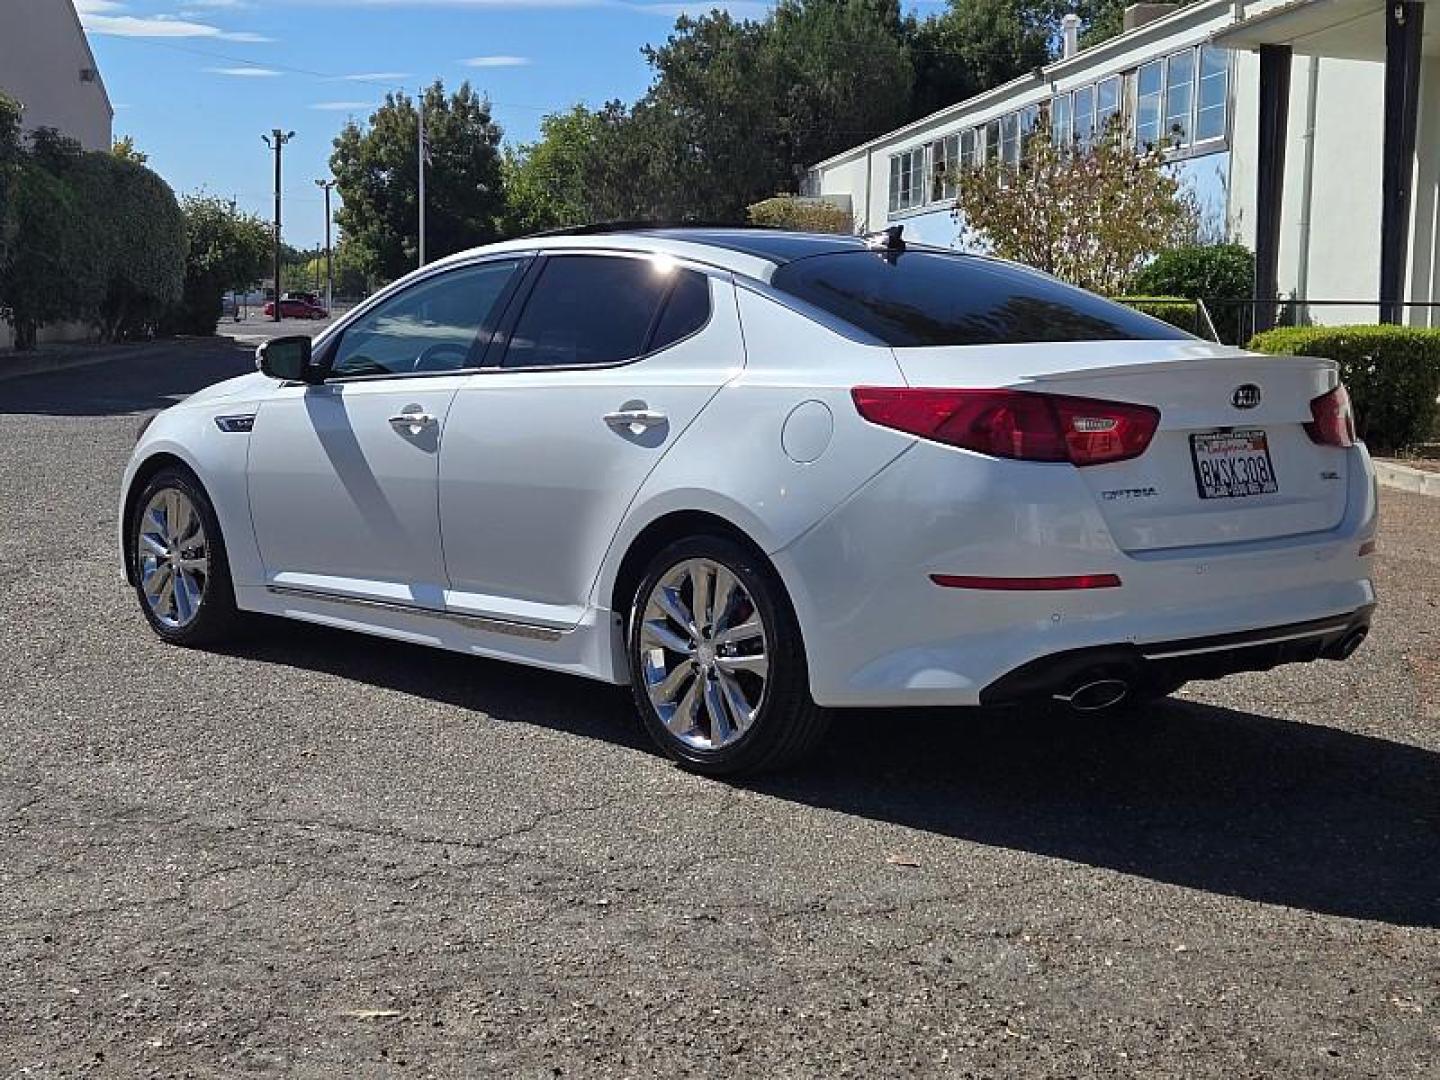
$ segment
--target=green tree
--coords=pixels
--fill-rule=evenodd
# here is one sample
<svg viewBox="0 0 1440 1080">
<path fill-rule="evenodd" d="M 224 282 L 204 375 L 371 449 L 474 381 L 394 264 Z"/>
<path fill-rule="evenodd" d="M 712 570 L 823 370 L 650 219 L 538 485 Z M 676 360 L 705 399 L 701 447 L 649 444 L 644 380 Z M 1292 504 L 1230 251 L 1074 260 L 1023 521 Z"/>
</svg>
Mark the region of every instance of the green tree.
<svg viewBox="0 0 1440 1080">
<path fill-rule="evenodd" d="M 511 236 L 584 223 L 590 216 L 592 201 L 587 183 L 587 171 L 596 158 L 602 131 L 599 115 L 578 104 L 568 111 L 542 117 L 540 138 L 536 142 L 505 148 L 502 170 L 506 203 L 505 232 Z"/>
<path fill-rule="evenodd" d="M 184 333 L 213 335 L 221 314 L 224 293 L 228 290 L 252 286 L 264 274 L 272 252 L 272 235 L 270 226 L 255 216 L 234 212 L 226 200 L 206 195 L 191 195 L 181 203 L 188 243 L 182 299 L 168 316 L 168 327 Z"/>
<path fill-rule="evenodd" d="M 167 309 L 181 298 L 184 283 L 188 242 L 185 217 L 171 189 L 158 175 L 135 160 L 118 158 L 104 162 L 106 176 L 103 227 L 108 235 L 109 264 L 101 316 L 101 333 L 108 341 L 148 333 L 158 325 Z"/>
<path fill-rule="evenodd" d="M 947 9 L 923 20 L 912 20 L 909 26 L 909 44 L 916 72 L 909 116 L 917 118 L 980 93 L 1018 77 L 1049 61 L 1060 30 L 1047 6 L 1021 0 L 948 0 Z"/>
<path fill-rule="evenodd" d="M 1090 149 L 1055 146 L 1044 127 L 1027 139 L 1022 162 L 1017 167 L 996 162 L 962 172 L 955 213 L 965 243 L 1034 267 L 1091 290 L 1112 295 L 1121 292 L 1144 264 L 1158 253 L 1194 240 L 1199 213 L 1192 193 L 1187 191 L 1159 151 L 1139 156 L 1114 127 Z"/>
<path fill-rule="evenodd" d="M 414 101 L 402 93 L 389 94 L 363 127 L 352 120 L 335 139 L 330 164 L 343 203 L 336 216 L 367 273 L 388 281 L 414 268 L 418 260 L 417 163 L 418 116 Z M 502 132 L 492 119 L 489 101 L 473 91 L 467 82 L 449 96 L 439 79 L 424 92 L 425 127 L 432 161 L 426 175 L 427 258 L 434 258 L 496 239 L 504 209 L 499 148 Z"/>
<path fill-rule="evenodd" d="M 0 277 L 0 296 L 5 297 L 6 317 L 13 328 L 16 348 L 33 349 L 40 325 L 72 318 L 99 305 L 99 296 L 86 278 L 73 273 L 74 268 L 84 264 L 87 254 L 72 223 L 84 210 L 64 182 L 32 160 L 19 166 L 14 189 L 14 210 L 17 223 L 9 255 Z"/>
<path fill-rule="evenodd" d="M 148 162 L 148 154 L 137 149 L 133 137 L 128 135 L 114 141 L 112 147 L 112 154 L 118 159 L 136 164 L 143 165 Z"/>
</svg>

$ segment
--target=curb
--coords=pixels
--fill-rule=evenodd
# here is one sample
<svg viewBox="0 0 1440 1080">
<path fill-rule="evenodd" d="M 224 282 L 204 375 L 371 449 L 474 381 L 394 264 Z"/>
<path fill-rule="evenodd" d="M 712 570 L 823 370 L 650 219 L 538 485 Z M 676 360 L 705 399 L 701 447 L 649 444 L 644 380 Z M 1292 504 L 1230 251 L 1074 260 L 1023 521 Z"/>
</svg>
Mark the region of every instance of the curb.
<svg viewBox="0 0 1440 1080">
<path fill-rule="evenodd" d="M 1390 462 L 1377 460 L 1373 462 L 1379 483 L 1385 486 L 1414 493 L 1440 497 L 1440 474 Z"/>
<path fill-rule="evenodd" d="M 24 353 L 12 352 L 0 353 L 0 382 L 30 375 L 49 373 L 90 366 L 126 358 L 140 358 L 197 342 L 210 343 L 234 342 L 225 336 L 218 335 L 207 338 L 180 337 L 151 342 L 115 345 L 63 345 L 41 346 L 38 350 Z"/>
</svg>

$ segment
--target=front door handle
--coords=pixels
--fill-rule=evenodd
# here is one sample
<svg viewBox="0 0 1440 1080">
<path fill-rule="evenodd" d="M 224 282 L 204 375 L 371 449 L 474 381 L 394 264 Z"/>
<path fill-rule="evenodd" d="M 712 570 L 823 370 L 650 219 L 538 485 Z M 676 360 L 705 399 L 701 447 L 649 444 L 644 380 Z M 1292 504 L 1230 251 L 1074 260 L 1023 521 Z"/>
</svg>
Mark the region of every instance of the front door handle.
<svg viewBox="0 0 1440 1080">
<path fill-rule="evenodd" d="M 602 420 L 611 427 L 622 427 L 641 430 L 665 424 L 668 419 L 665 413 L 647 408 L 635 408 L 631 409 L 623 409 L 605 414 Z"/>
<path fill-rule="evenodd" d="M 433 425 L 436 421 L 435 417 L 427 413 L 418 405 L 407 405 L 400 413 L 389 418 L 389 423 L 393 426 L 407 428 L 410 435 L 418 435 L 428 426 Z"/>
</svg>

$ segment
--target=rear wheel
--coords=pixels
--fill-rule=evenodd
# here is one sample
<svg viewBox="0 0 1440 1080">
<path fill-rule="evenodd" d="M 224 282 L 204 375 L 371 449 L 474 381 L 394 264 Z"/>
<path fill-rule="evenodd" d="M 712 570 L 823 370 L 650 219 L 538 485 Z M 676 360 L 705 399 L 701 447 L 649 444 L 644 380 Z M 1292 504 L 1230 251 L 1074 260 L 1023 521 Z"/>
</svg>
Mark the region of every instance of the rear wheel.
<svg viewBox="0 0 1440 1080">
<path fill-rule="evenodd" d="M 774 571 L 740 544 L 721 536 L 699 536 L 672 543 L 653 558 L 631 603 L 628 644 L 632 690 L 645 726 L 656 743 L 684 767 L 709 775 L 734 775 L 776 768 L 805 754 L 819 741 L 826 727 L 827 715 L 812 702 L 798 624 Z"/>
<path fill-rule="evenodd" d="M 136 592 L 144 615 L 155 633 L 167 641 L 188 646 L 217 643 L 237 631 L 241 617 L 237 610 L 223 540 L 215 511 L 201 485 L 188 470 L 171 467 L 160 470 L 143 489 L 129 532 L 136 574 Z"/>
</svg>

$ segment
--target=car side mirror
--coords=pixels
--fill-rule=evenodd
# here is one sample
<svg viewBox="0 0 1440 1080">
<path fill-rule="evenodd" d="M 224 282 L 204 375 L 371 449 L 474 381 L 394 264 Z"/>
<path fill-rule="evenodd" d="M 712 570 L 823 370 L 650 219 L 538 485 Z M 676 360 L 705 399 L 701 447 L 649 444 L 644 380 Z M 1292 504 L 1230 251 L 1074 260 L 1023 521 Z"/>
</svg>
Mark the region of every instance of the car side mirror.
<svg viewBox="0 0 1440 1080">
<path fill-rule="evenodd" d="M 315 382 L 315 373 L 312 367 L 312 342 L 310 336 L 295 335 L 272 339 L 260 345 L 257 351 L 257 368 L 267 376 L 289 382 Z"/>
</svg>

